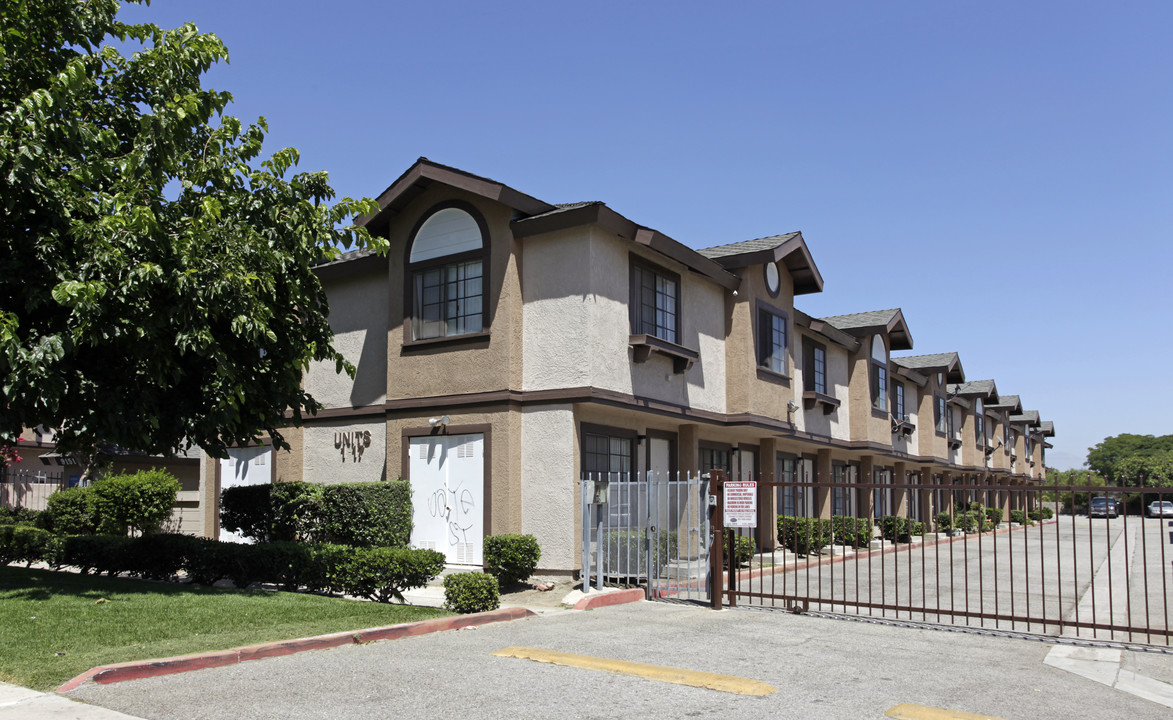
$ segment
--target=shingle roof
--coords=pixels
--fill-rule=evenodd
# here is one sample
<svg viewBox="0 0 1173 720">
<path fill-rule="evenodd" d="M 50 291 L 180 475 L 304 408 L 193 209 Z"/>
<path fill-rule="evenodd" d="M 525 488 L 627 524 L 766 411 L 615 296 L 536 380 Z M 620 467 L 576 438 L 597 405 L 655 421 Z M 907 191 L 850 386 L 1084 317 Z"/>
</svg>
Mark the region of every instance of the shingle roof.
<svg viewBox="0 0 1173 720">
<path fill-rule="evenodd" d="M 767 250 L 771 250 L 799 235 L 798 231 L 789 233 L 712 247 L 698 250 L 700 254 L 711 259 Z"/>
<path fill-rule="evenodd" d="M 990 406 L 992 408 L 1013 408 L 1018 407 L 1022 404 L 1019 395 L 1000 395 L 997 403 Z"/>
<path fill-rule="evenodd" d="M 900 312 L 899 308 L 823 317 L 819 318 L 840 330 L 880 326 L 886 326 Z"/>
<path fill-rule="evenodd" d="M 996 392 L 994 380 L 990 379 L 984 380 L 967 381 L 963 383 L 947 385 L 947 392 L 956 395 L 980 395 L 987 396 Z"/>
<path fill-rule="evenodd" d="M 581 201 L 583 202 L 565 203 L 560 203 L 555 205 L 554 209 L 546 212 L 530 216 L 530 218 L 541 218 L 553 216 L 558 214 L 593 205 L 603 205 L 603 201 Z"/>
<path fill-rule="evenodd" d="M 1032 410 L 1024 411 L 1020 414 L 1012 415 L 1010 417 L 1010 422 L 1024 422 L 1030 425 L 1037 425 L 1039 422 L 1039 415 L 1038 411 Z"/>
<path fill-rule="evenodd" d="M 1054 435 L 1054 425 L 1052 421 L 1040 421 L 1040 432 L 1045 436 L 1050 437 Z"/>
<path fill-rule="evenodd" d="M 913 356 L 893 357 L 891 361 L 900 366 L 916 370 L 926 370 L 947 367 L 958 360 L 958 355 L 955 351 L 948 353 L 942 353 Z"/>
</svg>

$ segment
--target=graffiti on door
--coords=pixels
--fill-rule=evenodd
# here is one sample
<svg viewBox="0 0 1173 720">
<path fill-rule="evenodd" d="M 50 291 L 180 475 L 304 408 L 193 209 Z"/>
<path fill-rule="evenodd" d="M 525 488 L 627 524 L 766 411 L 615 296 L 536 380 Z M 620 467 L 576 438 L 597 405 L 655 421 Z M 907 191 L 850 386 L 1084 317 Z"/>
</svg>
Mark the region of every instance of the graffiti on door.
<svg viewBox="0 0 1173 720">
<path fill-rule="evenodd" d="M 469 490 L 458 486 L 454 488 L 447 487 L 435 490 L 428 499 L 429 512 L 434 517 L 442 519 L 448 526 L 449 545 L 455 546 L 459 544 L 472 542 L 468 535 L 469 530 L 474 527 L 473 512 L 476 508 L 475 498 Z"/>
</svg>

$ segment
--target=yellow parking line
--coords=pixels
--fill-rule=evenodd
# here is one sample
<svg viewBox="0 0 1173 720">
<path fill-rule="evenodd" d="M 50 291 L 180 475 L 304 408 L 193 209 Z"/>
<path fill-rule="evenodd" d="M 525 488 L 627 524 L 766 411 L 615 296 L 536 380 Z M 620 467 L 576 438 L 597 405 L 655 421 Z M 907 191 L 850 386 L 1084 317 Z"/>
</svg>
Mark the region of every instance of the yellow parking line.
<svg viewBox="0 0 1173 720">
<path fill-rule="evenodd" d="M 703 688 L 742 695 L 763 696 L 776 692 L 776 688 L 759 681 L 733 676 L 625 661 L 533 648 L 514 646 L 494 652 L 493 656 L 518 658 L 564 666 L 638 677 L 657 681 Z"/>
<path fill-rule="evenodd" d="M 1004 720 L 990 715 L 951 710 L 936 707 L 911 704 L 900 704 L 886 711 L 885 716 L 902 720 Z"/>
</svg>

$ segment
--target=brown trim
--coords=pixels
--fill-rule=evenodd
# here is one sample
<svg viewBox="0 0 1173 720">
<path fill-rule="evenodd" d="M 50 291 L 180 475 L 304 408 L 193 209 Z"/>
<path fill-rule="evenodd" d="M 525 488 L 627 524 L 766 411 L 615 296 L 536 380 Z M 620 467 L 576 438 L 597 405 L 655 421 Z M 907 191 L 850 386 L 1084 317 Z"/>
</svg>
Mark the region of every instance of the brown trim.
<svg viewBox="0 0 1173 720">
<path fill-rule="evenodd" d="M 841 403 L 838 399 L 826 394 L 817 392 L 813 390 L 803 391 L 802 397 L 804 402 L 805 409 L 810 410 L 817 406 L 821 406 L 824 415 L 828 415 L 837 410 Z"/>
<path fill-rule="evenodd" d="M 400 355 L 417 354 L 422 354 L 426 351 L 457 345 L 469 345 L 481 342 L 487 347 L 490 339 L 490 331 L 481 331 L 481 332 L 416 340 L 403 344 L 400 349 Z M 410 322 L 405 316 L 404 322 Z"/>
<path fill-rule="evenodd" d="M 358 255 L 349 258 L 345 257 L 314 267 L 313 271 L 322 282 L 331 282 L 370 272 L 380 272 L 384 274 L 388 271 L 388 259 L 386 254 L 379 255 L 372 252 L 370 254 Z"/>
<path fill-rule="evenodd" d="M 483 520 L 483 537 L 493 534 L 492 521 L 492 425 L 487 423 L 430 427 L 430 426 L 404 428 L 401 432 L 401 478 L 408 481 L 410 487 L 410 442 L 411 438 L 474 434 L 482 434 L 484 439 L 483 476 L 482 498 L 484 503 Z"/>
<path fill-rule="evenodd" d="M 631 464 L 630 472 L 634 473 L 639 471 L 638 454 L 638 445 L 639 431 L 632 429 L 578 421 L 578 431 L 579 467 L 586 473 L 586 450 L 585 435 L 589 434 L 607 437 L 616 437 L 628 440 Z"/>
<path fill-rule="evenodd" d="M 654 352 L 672 359 L 674 374 L 682 374 L 688 371 L 699 357 L 699 352 L 657 337 L 653 335 L 643 334 L 634 334 L 629 337 L 629 345 L 633 350 L 632 361 L 638 364 L 646 362 Z"/>
<path fill-rule="evenodd" d="M 776 261 L 771 260 L 762 263 L 763 283 L 766 289 L 768 296 L 775 299 L 779 296 L 781 289 L 781 273 L 778 269 Z M 778 277 L 777 287 L 772 292 L 770 289 L 769 275 L 768 270 L 770 266 L 774 267 Z"/>
<path fill-rule="evenodd" d="M 316 414 L 303 416 L 301 425 L 309 424 L 316 420 L 349 419 L 384 416 L 386 411 L 383 404 L 344 408 L 326 408 L 318 410 Z"/>
<path fill-rule="evenodd" d="M 420 215 L 407 238 L 403 251 L 403 348 L 431 340 L 448 340 L 463 335 L 415 339 L 413 326 L 417 311 L 414 305 L 415 276 L 417 271 L 480 258 L 482 268 L 482 330 L 476 335 L 488 335 L 490 322 L 489 302 L 494 284 L 492 279 L 491 262 L 492 235 L 483 214 L 476 206 L 463 200 L 449 199 L 432 205 Z M 479 250 L 453 254 L 414 263 L 409 258 L 421 227 L 437 213 L 446 209 L 459 209 L 469 214 L 475 221 L 481 233 L 482 246 Z"/>
<path fill-rule="evenodd" d="M 760 378 L 763 371 L 776 378 L 786 379 L 785 385 L 789 387 L 791 349 L 792 343 L 792 330 L 790 313 L 757 298 L 751 320 L 754 342 L 755 364 Z M 763 343 L 765 339 L 761 328 L 763 313 L 782 320 L 784 332 L 784 340 L 783 353 L 785 372 L 779 373 L 762 364 L 763 360 Z"/>
<path fill-rule="evenodd" d="M 795 295 L 821 292 L 823 288 L 823 279 L 800 232 L 795 232 L 773 248 L 717 257 L 716 262 L 727 269 L 737 269 L 760 263 L 773 262 L 783 262 L 792 278 Z"/>
</svg>

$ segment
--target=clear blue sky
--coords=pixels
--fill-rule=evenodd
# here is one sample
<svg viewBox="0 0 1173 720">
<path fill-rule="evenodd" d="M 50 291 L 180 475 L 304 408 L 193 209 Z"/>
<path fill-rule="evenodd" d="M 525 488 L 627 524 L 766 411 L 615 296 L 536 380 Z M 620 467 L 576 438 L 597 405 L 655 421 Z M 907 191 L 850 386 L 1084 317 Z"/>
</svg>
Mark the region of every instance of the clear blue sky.
<svg viewBox="0 0 1173 720">
<path fill-rule="evenodd" d="M 211 72 L 204 85 L 234 93 L 233 114 L 247 121 L 264 114 L 270 123 L 268 150 L 297 146 L 305 170 L 327 169 L 340 195 L 376 196 L 420 155 L 498 180 L 549 202 L 600 200 L 630 218 L 697 248 L 801 229 L 826 282 L 823 294 L 799 298 L 800 309 L 817 316 L 901 306 L 920 353 L 958 351 L 969 379 L 994 378 L 1001 393 L 1016 394 L 1057 426 L 1048 465 L 1078 468 L 1089 446 L 1111 434 L 1173 434 L 1170 328 L 1173 207 L 1173 2 L 838 2 L 646 3 L 289 1 L 281 3 L 157 0 L 151 8 L 128 8 L 123 19 L 147 19 L 169 28 L 188 20 L 225 39 L 232 62 Z"/>
</svg>

